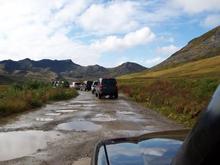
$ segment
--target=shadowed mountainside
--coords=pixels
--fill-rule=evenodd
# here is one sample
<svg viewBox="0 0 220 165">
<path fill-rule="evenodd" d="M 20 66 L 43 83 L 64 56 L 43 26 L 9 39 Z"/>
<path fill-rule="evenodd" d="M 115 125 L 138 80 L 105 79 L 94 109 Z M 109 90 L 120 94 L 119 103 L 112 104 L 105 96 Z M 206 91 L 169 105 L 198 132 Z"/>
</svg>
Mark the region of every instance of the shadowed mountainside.
<svg viewBox="0 0 220 165">
<path fill-rule="evenodd" d="M 146 68 L 138 64 L 129 62 L 123 64 L 114 68 L 107 68 L 97 65 L 85 66 L 81 66 L 75 63 L 70 60 L 53 60 L 45 59 L 38 61 L 34 61 L 28 58 L 23 60 L 18 61 L 8 60 L 0 61 L 0 68 L 1 82 L 7 82 L 11 79 L 32 79 L 49 80 L 54 79 L 58 77 L 62 77 L 68 80 L 74 80 L 81 79 L 79 80 L 88 79 L 95 79 L 101 77 L 111 77 L 118 76 L 130 73 L 133 73 L 145 70 Z"/>
<path fill-rule="evenodd" d="M 217 27 L 198 37 L 192 40 L 184 47 L 172 55 L 167 59 L 158 65 L 153 68 L 160 69 L 160 68 L 169 67 L 175 66 L 179 64 L 198 60 L 207 58 L 215 56 L 220 55 L 220 26 Z"/>
</svg>

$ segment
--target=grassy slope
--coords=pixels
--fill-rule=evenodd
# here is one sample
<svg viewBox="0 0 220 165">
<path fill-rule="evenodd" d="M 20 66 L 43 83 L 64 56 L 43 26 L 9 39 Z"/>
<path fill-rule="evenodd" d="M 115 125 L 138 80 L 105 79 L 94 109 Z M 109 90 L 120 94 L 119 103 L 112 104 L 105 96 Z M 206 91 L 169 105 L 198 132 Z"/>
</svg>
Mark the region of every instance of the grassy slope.
<svg viewBox="0 0 220 165">
<path fill-rule="evenodd" d="M 220 82 L 220 56 L 210 58 L 201 60 L 180 65 L 173 68 L 169 68 L 161 70 L 155 71 L 146 71 L 134 74 L 126 75 L 118 78 L 119 82 L 120 89 L 126 94 L 136 101 L 142 103 L 146 106 L 156 110 L 172 119 L 184 124 L 189 127 L 193 125 L 198 116 L 199 112 L 206 107 L 210 99 L 210 98 L 217 86 Z"/>
<path fill-rule="evenodd" d="M 217 57 L 213 57 L 201 60 L 180 65 L 173 68 L 169 68 L 156 71 L 146 71 L 133 74 L 131 74 L 119 77 L 119 79 L 139 78 L 150 78 L 167 77 L 171 78 L 172 77 L 201 77 L 205 76 L 209 77 L 213 76 L 217 77 L 220 76 L 220 56 L 215 56 Z"/>
</svg>

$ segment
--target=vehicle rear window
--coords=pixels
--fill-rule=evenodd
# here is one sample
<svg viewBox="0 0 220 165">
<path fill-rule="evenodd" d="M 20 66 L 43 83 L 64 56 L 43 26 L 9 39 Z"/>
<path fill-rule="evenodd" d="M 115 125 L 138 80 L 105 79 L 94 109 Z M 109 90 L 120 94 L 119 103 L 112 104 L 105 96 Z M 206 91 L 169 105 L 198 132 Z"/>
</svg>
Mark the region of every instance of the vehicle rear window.
<svg viewBox="0 0 220 165">
<path fill-rule="evenodd" d="M 88 86 L 89 85 L 92 85 L 93 82 L 91 81 L 87 81 Z"/>
<path fill-rule="evenodd" d="M 102 82 L 103 85 L 112 85 L 113 86 L 117 84 L 116 80 L 114 79 L 103 79 Z"/>
</svg>

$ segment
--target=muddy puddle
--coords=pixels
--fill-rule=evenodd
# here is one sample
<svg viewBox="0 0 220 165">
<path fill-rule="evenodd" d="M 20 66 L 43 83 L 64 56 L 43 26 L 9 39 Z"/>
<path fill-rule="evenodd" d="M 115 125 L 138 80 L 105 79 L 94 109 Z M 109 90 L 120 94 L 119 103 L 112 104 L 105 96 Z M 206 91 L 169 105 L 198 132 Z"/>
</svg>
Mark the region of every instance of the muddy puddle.
<svg viewBox="0 0 220 165">
<path fill-rule="evenodd" d="M 78 111 L 75 115 L 75 116 L 80 117 L 85 117 L 91 114 L 91 111 Z"/>
<path fill-rule="evenodd" d="M 94 101 L 90 100 L 77 100 L 79 101 L 75 101 L 69 104 L 83 104 L 90 103 L 94 103 Z"/>
<path fill-rule="evenodd" d="M 96 107 L 98 105 L 96 104 L 86 104 L 83 106 L 88 107 Z"/>
<path fill-rule="evenodd" d="M 147 120 L 143 118 L 141 118 L 143 117 L 139 114 L 129 111 L 118 111 L 116 114 L 117 118 L 120 120 L 126 121 L 139 122 L 144 122 Z"/>
<path fill-rule="evenodd" d="M 55 110 L 56 113 L 68 113 L 77 112 L 77 110 L 65 109 L 61 109 L 59 110 Z"/>
<path fill-rule="evenodd" d="M 112 115 L 104 114 L 96 114 L 95 117 L 91 118 L 92 121 L 103 122 L 114 121 L 117 119 L 111 116 Z"/>
<path fill-rule="evenodd" d="M 118 114 L 127 115 L 136 115 L 136 113 L 129 111 L 117 111 Z"/>
<path fill-rule="evenodd" d="M 102 128 L 102 126 L 100 125 L 98 125 L 88 121 L 78 120 L 80 121 L 74 121 L 66 123 L 59 124 L 57 127 L 58 130 L 73 131 L 81 132 L 82 130 L 82 132 L 87 131 L 96 131 Z"/>
<path fill-rule="evenodd" d="M 2 161 L 9 160 L 21 157 L 30 155 L 36 152 L 40 149 L 44 149 L 47 145 L 45 138 L 45 133 L 42 131 L 16 131 L 14 132 L 4 132 L 0 133 L 0 161 Z"/>
<path fill-rule="evenodd" d="M 38 117 L 37 116 L 36 121 L 45 122 L 53 121 L 55 119 L 51 118 L 47 117 L 49 118 L 39 117 Z"/>
<path fill-rule="evenodd" d="M 50 112 L 52 113 L 47 113 L 44 115 L 49 116 L 60 116 L 62 114 L 60 113 L 54 113 Z"/>
</svg>

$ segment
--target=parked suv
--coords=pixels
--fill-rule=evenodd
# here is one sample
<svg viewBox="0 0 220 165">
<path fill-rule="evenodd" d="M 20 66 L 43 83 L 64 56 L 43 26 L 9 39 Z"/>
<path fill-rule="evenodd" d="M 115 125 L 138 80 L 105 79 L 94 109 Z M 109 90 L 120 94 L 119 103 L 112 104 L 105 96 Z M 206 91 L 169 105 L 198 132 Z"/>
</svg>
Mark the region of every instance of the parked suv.
<svg viewBox="0 0 220 165">
<path fill-rule="evenodd" d="M 80 87 L 80 90 L 86 91 L 90 91 L 91 90 L 91 86 L 93 82 L 94 81 L 84 81 L 83 85 Z"/>
<path fill-rule="evenodd" d="M 92 94 L 94 94 L 96 89 L 95 89 L 98 83 L 98 81 L 94 81 L 92 84 L 91 89 Z"/>
<path fill-rule="evenodd" d="M 112 98 L 116 98 L 117 100 L 118 96 L 118 93 L 117 82 L 115 78 L 100 78 L 98 82 L 98 85 L 96 87 L 96 97 L 98 97 L 100 99 L 105 96 L 109 95 L 111 99 Z"/>
<path fill-rule="evenodd" d="M 81 86 L 81 83 L 79 82 L 72 82 L 72 85 L 71 83 L 70 88 L 76 88 L 74 89 L 79 90 Z"/>
</svg>

